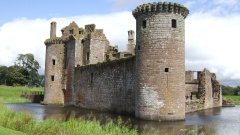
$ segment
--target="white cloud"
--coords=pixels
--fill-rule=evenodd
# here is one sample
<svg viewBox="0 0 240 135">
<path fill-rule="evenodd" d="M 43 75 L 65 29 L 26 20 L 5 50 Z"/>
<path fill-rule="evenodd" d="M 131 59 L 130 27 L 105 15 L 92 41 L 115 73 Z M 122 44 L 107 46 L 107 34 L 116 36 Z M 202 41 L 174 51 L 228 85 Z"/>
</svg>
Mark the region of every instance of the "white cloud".
<svg viewBox="0 0 240 135">
<path fill-rule="evenodd" d="M 240 25 L 239 27 L 240 21 L 240 15 L 222 16 L 215 16 L 208 13 L 194 13 L 187 18 L 186 23 L 186 63 L 187 69 L 201 70 L 205 67 L 216 73 L 220 80 L 240 80 L 240 64 L 237 59 L 240 58 L 240 52 L 239 54 L 240 46 L 239 37 Z"/>
<path fill-rule="evenodd" d="M 216 4 L 224 4 L 222 5 L 232 6 L 238 3 L 240 1 L 238 0 L 213 0 L 213 3 Z"/>
<path fill-rule="evenodd" d="M 45 47 L 44 43 L 45 39 L 49 38 L 50 34 L 50 21 L 57 21 L 57 36 L 61 36 L 60 29 L 68 25 L 73 21 L 77 23 L 79 27 L 84 27 L 84 25 L 89 24 L 95 23 L 97 28 L 104 29 L 104 32 L 112 45 L 119 45 L 120 50 L 124 50 L 127 43 L 127 31 L 131 29 L 135 30 L 135 20 L 132 16 L 131 12 L 117 12 L 119 13 L 114 13 L 102 15 L 95 15 L 79 16 L 64 18 L 53 18 L 49 20 L 41 19 L 37 19 L 31 20 L 24 18 L 17 19 L 11 22 L 6 23 L 0 27 L 0 37 L 1 41 L 0 52 L 0 65 L 4 65 L 9 66 L 13 64 L 16 59 L 18 54 L 33 53 L 36 59 L 40 64 L 42 68 L 39 72 L 43 73 L 45 61 Z"/>
</svg>

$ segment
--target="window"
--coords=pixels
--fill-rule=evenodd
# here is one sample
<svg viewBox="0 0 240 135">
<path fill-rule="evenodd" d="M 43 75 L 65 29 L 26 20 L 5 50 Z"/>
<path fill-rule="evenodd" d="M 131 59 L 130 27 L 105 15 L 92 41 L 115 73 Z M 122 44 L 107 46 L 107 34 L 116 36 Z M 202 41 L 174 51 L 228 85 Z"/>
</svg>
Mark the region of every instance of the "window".
<svg viewBox="0 0 240 135">
<path fill-rule="evenodd" d="M 172 28 L 177 28 L 177 23 L 176 19 L 172 19 Z"/>
<path fill-rule="evenodd" d="M 70 34 L 73 34 L 73 30 L 70 30 Z"/>
<path fill-rule="evenodd" d="M 165 68 L 165 72 L 169 72 L 169 68 Z"/>
<path fill-rule="evenodd" d="M 52 74 L 51 79 L 53 82 L 54 80 L 54 76 Z"/>
<path fill-rule="evenodd" d="M 82 31 L 79 31 L 79 34 L 82 34 Z"/>
<path fill-rule="evenodd" d="M 141 48 L 142 47 L 138 46 L 138 50 L 141 50 Z"/>
<path fill-rule="evenodd" d="M 89 52 L 87 52 L 87 60 L 89 60 Z"/>
<path fill-rule="evenodd" d="M 93 83 L 93 73 L 91 73 L 91 75 L 90 82 Z"/>
<path fill-rule="evenodd" d="M 53 59 L 52 62 L 53 65 L 55 65 L 55 59 Z"/>
<path fill-rule="evenodd" d="M 142 23 L 142 27 L 143 29 L 146 28 L 146 21 L 145 19 Z"/>
</svg>

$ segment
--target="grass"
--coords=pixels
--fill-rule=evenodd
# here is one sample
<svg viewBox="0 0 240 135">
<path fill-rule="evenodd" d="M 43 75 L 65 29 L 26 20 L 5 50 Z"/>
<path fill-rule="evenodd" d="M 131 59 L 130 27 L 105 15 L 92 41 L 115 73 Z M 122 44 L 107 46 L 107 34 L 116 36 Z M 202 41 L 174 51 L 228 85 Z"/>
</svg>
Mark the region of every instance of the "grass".
<svg viewBox="0 0 240 135">
<path fill-rule="evenodd" d="M 22 132 L 16 131 L 6 128 L 5 128 L 1 126 L 0 127 L 0 135 L 28 135 Z"/>
<path fill-rule="evenodd" d="M 130 129 L 122 124 L 121 122 L 119 123 L 115 123 L 110 119 L 108 119 L 108 121 L 106 125 L 101 125 L 100 122 L 95 119 L 91 120 L 88 120 L 84 118 L 78 119 L 71 118 L 67 121 L 65 121 L 45 120 L 41 122 L 37 121 L 33 118 L 32 118 L 30 114 L 22 113 L 17 113 L 11 110 L 9 110 L 2 105 L 0 107 L 0 115 L 1 117 L 0 126 L 5 127 L 5 128 L 0 129 L 0 132 L 8 130 L 7 128 L 14 130 L 16 130 L 12 132 L 19 131 L 27 134 L 34 135 L 79 135 L 77 134 L 87 135 L 91 134 L 102 135 L 108 134 L 109 135 L 119 135 L 124 134 L 133 135 L 137 135 L 138 133 L 136 129 Z"/>
<path fill-rule="evenodd" d="M 234 101 L 235 105 L 240 105 L 240 96 L 232 95 L 223 95 L 223 98 L 230 99 Z"/>
<path fill-rule="evenodd" d="M 15 103 L 30 102 L 30 100 L 20 97 L 20 95 L 21 95 L 23 91 L 42 91 L 44 90 L 43 87 L 36 88 L 32 87 L 24 87 L 20 86 L 16 87 L 1 85 L 0 86 L 0 103 Z"/>
</svg>

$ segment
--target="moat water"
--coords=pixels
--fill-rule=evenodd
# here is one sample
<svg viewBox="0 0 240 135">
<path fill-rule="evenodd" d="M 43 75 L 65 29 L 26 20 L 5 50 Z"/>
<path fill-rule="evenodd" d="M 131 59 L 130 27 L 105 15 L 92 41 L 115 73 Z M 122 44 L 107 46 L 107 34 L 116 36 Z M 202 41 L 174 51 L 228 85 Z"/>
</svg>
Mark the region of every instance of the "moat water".
<svg viewBox="0 0 240 135">
<path fill-rule="evenodd" d="M 200 132 L 204 132 L 208 134 L 212 134 L 213 133 L 217 135 L 240 135 L 240 105 L 235 107 L 219 107 L 186 114 L 186 118 L 185 121 L 169 122 L 148 121 L 136 119 L 130 116 L 120 116 L 124 123 L 128 123 L 127 126 L 132 125 L 132 127 L 137 127 L 140 132 L 144 130 L 151 133 L 160 131 L 164 134 L 173 135 L 183 134 L 191 132 L 195 134 L 199 134 Z M 29 103 L 20 103 L 16 104 L 6 104 L 7 108 L 11 109 L 15 111 L 26 112 L 31 113 L 34 118 L 40 121 L 45 119 L 66 120 L 71 117 L 79 118 L 84 117 L 90 119 L 95 118 L 99 120 L 103 123 L 110 118 L 116 121 L 119 117 L 119 115 L 107 112 L 93 110 L 85 109 L 74 107 L 48 106 L 44 106 L 39 104 Z"/>
</svg>

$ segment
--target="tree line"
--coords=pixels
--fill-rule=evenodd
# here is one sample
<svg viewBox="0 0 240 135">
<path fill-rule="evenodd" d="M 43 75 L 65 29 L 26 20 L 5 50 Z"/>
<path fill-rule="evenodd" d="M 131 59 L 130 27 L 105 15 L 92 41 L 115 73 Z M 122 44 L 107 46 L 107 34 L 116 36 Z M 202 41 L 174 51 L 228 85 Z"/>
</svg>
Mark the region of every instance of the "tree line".
<svg viewBox="0 0 240 135">
<path fill-rule="evenodd" d="M 222 85 L 222 95 L 240 95 L 240 86 L 234 87 L 229 86 L 227 85 L 228 86 Z"/>
<path fill-rule="evenodd" d="M 15 86 L 29 86 L 40 87 L 44 86 L 44 75 L 39 75 L 38 70 L 40 67 L 40 66 L 37 60 L 34 59 L 34 55 L 30 53 L 26 53 L 28 54 L 19 54 L 14 64 L 8 67 L 3 65 L 0 65 L 0 85 Z"/>
</svg>

